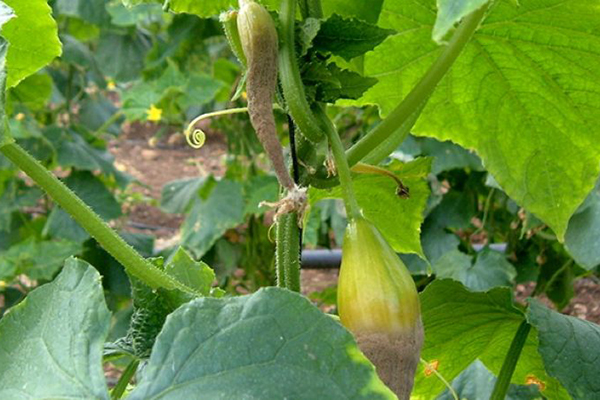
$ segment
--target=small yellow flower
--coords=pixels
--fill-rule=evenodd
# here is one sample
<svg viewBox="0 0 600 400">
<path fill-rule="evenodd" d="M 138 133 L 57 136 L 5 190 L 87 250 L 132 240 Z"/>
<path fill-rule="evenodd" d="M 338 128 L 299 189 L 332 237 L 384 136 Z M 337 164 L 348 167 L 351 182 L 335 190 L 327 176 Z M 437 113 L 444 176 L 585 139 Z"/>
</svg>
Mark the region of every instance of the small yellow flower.
<svg viewBox="0 0 600 400">
<path fill-rule="evenodd" d="M 0 290 L 5 289 L 7 285 L 5 281 L 1 280 L 0 281 Z"/>
<path fill-rule="evenodd" d="M 243 100 L 247 100 L 247 92 L 245 91 L 241 93 L 241 97 Z"/>
<path fill-rule="evenodd" d="M 16 113 L 15 119 L 18 121 L 23 121 L 25 118 L 25 114 L 23 113 L 18 113 L 17 115 Z"/>
<path fill-rule="evenodd" d="M 107 89 L 111 91 L 115 90 L 116 88 L 116 83 L 111 79 L 110 78 L 107 82 Z"/>
<path fill-rule="evenodd" d="M 163 110 L 159 108 L 155 107 L 153 103 L 147 111 L 146 110 L 147 116 L 147 120 L 153 122 L 157 122 L 161 120 Z"/>
</svg>

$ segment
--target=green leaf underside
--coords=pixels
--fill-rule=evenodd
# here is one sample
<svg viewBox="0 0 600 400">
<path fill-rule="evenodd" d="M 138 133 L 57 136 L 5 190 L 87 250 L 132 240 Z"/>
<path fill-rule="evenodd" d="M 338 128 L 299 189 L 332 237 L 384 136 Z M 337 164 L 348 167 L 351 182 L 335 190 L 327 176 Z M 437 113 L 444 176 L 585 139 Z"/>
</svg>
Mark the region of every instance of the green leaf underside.
<svg viewBox="0 0 600 400">
<path fill-rule="evenodd" d="M 202 257 L 223 234 L 243 222 L 244 213 L 244 203 L 242 185 L 236 182 L 227 180 L 217 182 L 207 198 L 203 200 L 198 199 L 181 227 L 182 235 L 182 244 L 197 258 Z"/>
<path fill-rule="evenodd" d="M 505 0 L 496 3 L 489 15 L 435 92 L 413 132 L 455 142 L 468 149 L 476 150 L 486 167 L 510 196 L 549 225 L 562 241 L 570 217 L 592 188 L 600 170 L 600 148 L 597 144 L 599 127 L 595 122 L 600 118 L 600 82 L 597 71 L 600 63 L 600 35 L 597 23 L 600 11 L 594 1 L 546 0 L 522 3 L 517 7 L 513 1 Z M 430 38 L 436 15 L 435 2 L 431 0 L 419 0 L 414 2 L 385 2 L 379 23 L 384 27 L 394 29 L 400 33 L 388 39 L 365 57 L 365 74 L 380 79 L 365 95 L 358 104 L 379 104 L 383 114 L 388 114 L 412 88 L 439 54 L 440 48 Z"/>
<path fill-rule="evenodd" d="M 128 398 L 132 400 L 143 399 L 170 399 L 193 398 L 200 393 L 208 399 L 258 398 L 331 399 L 393 399 L 393 395 L 377 378 L 373 368 L 358 350 L 350 334 L 331 318 L 322 313 L 303 297 L 282 289 L 268 288 L 249 296 L 224 299 L 201 298 L 186 304 L 170 315 L 156 342 L 149 362 L 137 387 Z"/>
<path fill-rule="evenodd" d="M 531 300 L 528 317 L 531 324 L 538 329 L 540 342 L 539 351 L 544 361 L 549 374 L 557 379 L 566 387 L 573 399 L 578 400 L 600 399 L 600 345 L 600 326 L 596 324 L 573 317 L 563 315 L 549 309 L 536 300 Z"/>
<path fill-rule="evenodd" d="M 57 25 L 51 14 L 51 9 L 45 0 L 2 0 L 13 10 L 17 17 L 10 20 L 3 25 L 1 34 L 10 44 L 6 60 L 8 74 L 6 88 L 14 87 L 22 80 L 45 66 L 61 53 L 61 44 L 58 37 Z"/>
<path fill-rule="evenodd" d="M 425 342 L 421 357 L 428 362 L 438 361 L 438 372 L 447 380 L 452 380 L 478 358 L 493 374 L 498 374 L 515 333 L 524 317 L 522 313 L 512 306 L 511 290 L 507 288 L 496 288 L 486 292 L 470 292 L 460 283 L 449 280 L 435 280 L 421 295 L 422 318 L 425 330 Z M 515 384 L 524 385 L 532 377 L 540 380 L 545 386 L 543 394 L 552 399 L 568 399 L 568 395 L 556 380 L 546 374 L 542 360 L 537 350 L 537 334 L 534 328 L 528 337 L 511 382 Z M 444 390 L 444 384 L 432 374 L 426 375 L 421 364 L 417 371 L 413 393 L 415 399 L 430 400 Z"/>
<path fill-rule="evenodd" d="M 423 214 L 430 191 L 429 187 L 425 179 L 431 167 L 432 158 L 421 158 L 406 164 L 395 161 L 387 167 L 392 172 L 410 189 L 410 198 L 400 198 L 396 193 L 397 183 L 389 177 L 359 174 L 353 178 L 353 184 L 358 202 L 365 216 L 374 223 L 395 251 L 403 253 L 413 253 L 425 258 L 421 247 L 420 232 L 420 227 L 423 220 Z M 325 198 L 341 198 L 342 194 L 340 186 L 330 190 L 322 190 L 311 188 L 309 192 L 309 203 L 312 205 Z"/>
<path fill-rule="evenodd" d="M 66 263 L 62 273 L 52 282 L 36 289 L 28 295 L 27 299 L 14 308 L 0 322 L 0 398 L 15 400 L 36 398 L 109 399 L 102 368 L 102 348 L 110 325 L 110 315 L 106 306 L 98 272 L 85 262 L 70 258 Z"/>
</svg>

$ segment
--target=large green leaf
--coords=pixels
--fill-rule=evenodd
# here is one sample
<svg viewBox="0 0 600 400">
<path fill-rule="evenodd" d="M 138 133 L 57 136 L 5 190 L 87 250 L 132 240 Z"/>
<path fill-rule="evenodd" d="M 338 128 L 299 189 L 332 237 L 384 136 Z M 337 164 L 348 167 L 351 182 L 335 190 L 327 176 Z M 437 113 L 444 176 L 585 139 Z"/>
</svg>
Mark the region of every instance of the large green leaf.
<svg viewBox="0 0 600 400">
<path fill-rule="evenodd" d="M 367 2 L 363 0 L 323 0 L 322 3 L 324 14 L 329 16 L 335 13 L 347 17 L 355 17 L 372 23 L 376 22 L 382 7 L 383 0 L 370 0 Z M 173 11 L 194 14 L 204 18 L 217 15 L 224 11 L 233 8 L 238 8 L 239 0 L 169 0 L 169 9 Z M 257 0 L 270 9 L 276 11 L 280 9 L 281 0 Z M 121 0 L 126 4 L 139 4 L 145 2 L 149 2 L 149 0 Z"/>
<path fill-rule="evenodd" d="M 453 380 L 451 384 L 460 399 L 477 400 L 489 400 L 495 385 L 496 377 L 478 360 L 472 364 L 455 379 Z M 509 389 L 505 400 L 540 400 L 540 394 L 535 385 L 523 386 L 511 385 Z M 452 400 L 454 398 L 447 389 L 442 395 L 436 398 L 436 400 Z"/>
<path fill-rule="evenodd" d="M 110 21 L 110 17 L 106 8 L 108 0 L 56 0 L 55 6 L 59 14 L 81 19 L 89 23 L 101 25 L 106 24 Z"/>
<path fill-rule="evenodd" d="M 199 191 L 206 181 L 206 178 L 184 178 L 186 179 L 177 180 L 169 182 L 162 188 L 160 205 L 163 210 L 169 213 L 184 213 L 190 208 L 194 201 L 199 195 Z"/>
<path fill-rule="evenodd" d="M 121 207 L 112 194 L 101 181 L 89 172 L 75 171 L 69 177 L 65 179 L 64 183 L 72 190 L 101 217 L 105 220 L 111 220 L 121 216 Z M 44 234 L 48 234 L 53 237 L 62 238 L 77 242 L 85 241 L 89 237 L 88 233 L 63 210 L 57 207 L 51 211 L 44 228 Z"/>
<path fill-rule="evenodd" d="M 186 304 L 170 315 L 156 342 L 149 362 L 136 388 L 127 399 L 171 399 L 196 398 L 199 393 L 206 399 L 275 399 L 279 398 L 308 399 L 393 399 L 393 395 L 378 379 L 373 368 L 358 350 L 351 335 L 340 324 L 321 312 L 302 296 L 282 289 L 268 288 L 249 296 L 221 299 L 201 298 Z"/>
<path fill-rule="evenodd" d="M 115 80 L 125 82 L 131 81 L 138 78 L 145 65 L 145 56 L 150 47 L 150 44 L 147 39 L 139 34 L 121 34 L 109 32 L 103 34 L 100 38 L 96 52 L 96 56 L 99 67 L 103 74 Z"/>
<path fill-rule="evenodd" d="M 43 194 L 38 188 L 29 186 L 19 179 L 11 179 L 3 184 L 2 192 L 0 195 L 0 204 L 2 205 L 0 208 L 0 230 L 11 231 L 11 225 L 14 219 L 13 213 L 24 207 L 34 207 L 39 201 Z"/>
<path fill-rule="evenodd" d="M 213 100 L 218 93 L 223 87 L 224 85 L 221 81 L 214 79 L 208 75 L 202 74 L 193 74 L 189 76 L 187 84 L 183 90 L 183 94 L 182 105 L 185 107 L 197 106 L 205 104 Z"/>
<path fill-rule="evenodd" d="M 549 309 L 534 299 L 530 304 L 528 315 L 529 322 L 538 329 L 540 342 L 539 351 L 543 359 L 549 374 L 557 379 L 566 387 L 573 399 L 580 400 L 600 399 L 600 347 L 600 326 L 596 324 L 573 317 L 562 315 Z"/>
<path fill-rule="evenodd" d="M 245 203 L 244 214 L 254 214 L 261 215 L 270 209 L 264 205 L 259 205 L 263 202 L 275 202 L 278 200 L 280 187 L 276 178 L 271 175 L 263 175 L 261 176 L 254 176 L 245 182 L 244 189 L 244 197 Z"/>
<path fill-rule="evenodd" d="M 351 17 L 358 18 L 371 23 L 376 23 L 380 14 L 384 0 L 371 0 L 367 1 L 363 0 L 323 0 L 322 3 L 324 14 L 328 16 L 334 13 L 347 17 Z"/>
<path fill-rule="evenodd" d="M 22 80 L 45 66 L 61 53 L 61 44 L 58 37 L 57 25 L 51 14 L 51 9 L 46 0 L 2 0 L 13 9 L 17 17 L 10 20 L 2 26 L 2 35 L 10 44 L 6 60 L 8 75 L 6 86 L 8 88 L 15 86 Z"/>
<path fill-rule="evenodd" d="M 450 278 L 458 281 L 462 283 L 468 288 L 474 291 L 484 291 L 499 286 L 511 286 L 516 276 L 516 270 L 507 260 L 505 255 L 499 252 L 486 248 L 479 253 L 475 262 L 472 261 L 472 257 L 456 249 L 444 254 L 431 265 L 438 278 Z"/>
<path fill-rule="evenodd" d="M 594 190 L 579 211 L 571 218 L 565 237 L 565 247 L 579 265 L 589 270 L 600 264 L 600 194 L 598 190 Z"/>
<path fill-rule="evenodd" d="M 73 255 L 81 253 L 83 249 L 81 244 L 62 240 L 56 241 L 39 241 L 32 237 L 22 242 L 12 246 L 7 250 L 0 253 L 0 279 L 12 278 L 16 274 L 25 274 L 31 279 L 37 280 L 40 279 L 47 280 L 51 279 L 64 263 L 67 258 Z"/>
<path fill-rule="evenodd" d="M 9 95 L 7 101 L 7 109 L 9 109 L 16 101 L 33 111 L 41 111 L 46 105 L 52 94 L 53 83 L 51 77 L 47 74 L 40 74 L 42 73 L 32 75 L 23 80 L 15 87 L 9 91 Z"/>
<path fill-rule="evenodd" d="M 57 160 L 61 167 L 73 167 L 80 170 L 93 171 L 99 171 L 108 176 L 114 177 L 118 184 L 123 188 L 130 182 L 132 178 L 124 173 L 117 170 L 114 165 L 114 156 L 108 151 L 88 132 L 83 129 L 79 129 L 78 131 L 56 127 L 50 127 L 44 133 L 55 146 L 57 150 Z"/>
<path fill-rule="evenodd" d="M 179 248 L 173 256 L 169 263 L 165 265 L 165 272 L 172 277 L 200 294 L 207 296 L 210 294 L 211 287 L 215 279 L 215 273 L 207 264 L 193 260 L 183 248 Z"/>
<path fill-rule="evenodd" d="M 395 181 L 389 177 L 369 175 L 359 175 L 353 179 L 357 200 L 365 216 L 374 223 L 395 251 L 405 253 L 414 253 L 424 257 L 420 239 L 420 227 L 423 220 L 423 214 L 430 191 L 425 178 L 429 172 L 431 165 L 431 158 L 421 158 L 406 164 L 395 161 L 386 167 L 397 176 L 410 191 L 410 198 L 401 198 L 396 192 L 398 187 Z M 342 194 L 339 186 L 331 190 L 322 190 L 311 188 L 309 192 L 309 201 L 311 205 L 325 198 L 340 198 Z"/>
<path fill-rule="evenodd" d="M 320 24 L 320 28 L 316 36 L 313 40 L 313 45 L 315 49 L 321 52 L 329 52 L 348 60 L 361 55 L 373 49 L 388 37 L 394 31 L 387 29 L 383 29 L 376 26 L 357 19 L 346 19 L 335 14 Z"/>
<path fill-rule="evenodd" d="M 520 324 L 525 316 L 512 305 L 511 290 L 507 288 L 496 288 L 486 292 L 472 293 L 459 283 L 449 280 L 435 280 L 421 295 L 422 316 L 425 330 L 425 342 L 422 352 L 422 358 L 436 367 L 439 373 L 447 380 L 452 380 L 477 359 L 481 360 L 490 371 L 497 375 L 500 369 L 511 342 Z M 522 385 L 533 380 L 538 380 L 545 388 L 543 394 L 552 399 L 569 399 L 565 391 L 560 386 L 557 381 L 546 374 L 542 360 L 537 351 L 537 335 L 534 328 L 528 337 L 511 382 Z M 427 373 L 421 365 L 417 372 L 413 394 L 416 399 L 428 400 L 434 398 L 444 389 L 444 384 L 433 374 Z"/>
<path fill-rule="evenodd" d="M 66 263 L 62 273 L 52 282 L 36 289 L 28 295 L 27 299 L 12 309 L 0 322 L 0 398 L 13 400 L 28 399 L 109 399 L 102 366 L 102 350 L 110 323 L 110 315 L 106 306 L 98 272 L 87 263 L 70 258 Z"/>
<path fill-rule="evenodd" d="M 197 258 L 202 257 L 227 230 L 235 227 L 243 222 L 244 212 L 244 202 L 241 184 L 228 180 L 222 180 L 216 183 L 206 199 L 197 199 L 195 204 L 182 226 L 182 244 Z"/>
<path fill-rule="evenodd" d="M 600 148 L 597 144 L 599 132 L 597 121 L 600 117 L 600 83 L 597 72 L 600 61 L 600 31 L 597 24 L 600 12 L 595 1 L 578 1 L 546 0 L 522 2 L 505 0 L 496 2 L 490 13 L 431 98 L 414 130 L 418 134 L 453 141 L 468 149 L 475 149 L 488 169 L 508 195 L 548 224 L 562 241 L 570 217 L 591 190 L 600 172 Z M 435 0 L 417 0 L 413 2 L 386 1 L 379 21 L 382 26 L 397 30 L 399 34 L 387 40 L 365 57 L 365 74 L 379 79 L 379 83 L 366 93 L 359 104 L 379 104 L 383 114 L 388 114 L 406 95 L 442 51 L 430 38 L 436 15 Z"/>
</svg>

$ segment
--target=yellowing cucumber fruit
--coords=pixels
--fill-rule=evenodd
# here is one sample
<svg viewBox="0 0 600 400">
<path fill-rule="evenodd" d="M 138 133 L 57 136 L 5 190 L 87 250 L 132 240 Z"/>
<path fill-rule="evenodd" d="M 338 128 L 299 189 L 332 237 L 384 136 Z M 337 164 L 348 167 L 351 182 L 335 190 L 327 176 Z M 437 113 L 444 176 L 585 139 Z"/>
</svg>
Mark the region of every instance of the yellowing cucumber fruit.
<svg viewBox="0 0 600 400">
<path fill-rule="evenodd" d="M 414 380 L 414 375 L 420 359 L 420 351 L 424 339 L 418 294 L 413 280 L 408 270 L 374 225 L 364 218 L 355 218 L 350 220 L 345 234 L 342 252 L 342 260 L 338 288 L 338 306 L 340 319 L 343 325 L 353 333 L 361 350 L 375 366 L 382 381 L 395 392 L 400 400 L 409 399 Z"/>
</svg>

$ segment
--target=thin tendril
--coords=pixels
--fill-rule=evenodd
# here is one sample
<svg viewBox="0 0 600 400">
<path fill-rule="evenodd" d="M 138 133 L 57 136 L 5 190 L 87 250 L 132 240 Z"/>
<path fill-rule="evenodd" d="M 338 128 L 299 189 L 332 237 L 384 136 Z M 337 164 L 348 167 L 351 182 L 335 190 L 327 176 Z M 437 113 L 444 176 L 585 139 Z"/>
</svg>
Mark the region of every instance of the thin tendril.
<svg viewBox="0 0 600 400">
<path fill-rule="evenodd" d="M 196 124 L 203 120 L 208 119 L 214 117 L 233 114 L 240 113 L 244 113 L 248 112 L 248 107 L 241 107 L 207 113 L 201 115 L 192 120 L 188 125 L 184 133 L 186 137 L 187 143 L 192 147 L 196 149 L 201 148 L 204 144 L 206 139 L 206 135 L 204 131 L 198 128 L 195 128 Z"/>
<path fill-rule="evenodd" d="M 420 362 L 424 364 L 426 368 L 427 368 L 441 380 L 447 388 L 454 399 L 455 400 L 459 400 L 459 396 L 458 395 L 454 389 L 449 383 L 435 368 L 431 368 L 429 363 L 425 360 L 422 358 L 420 358 Z"/>
</svg>

